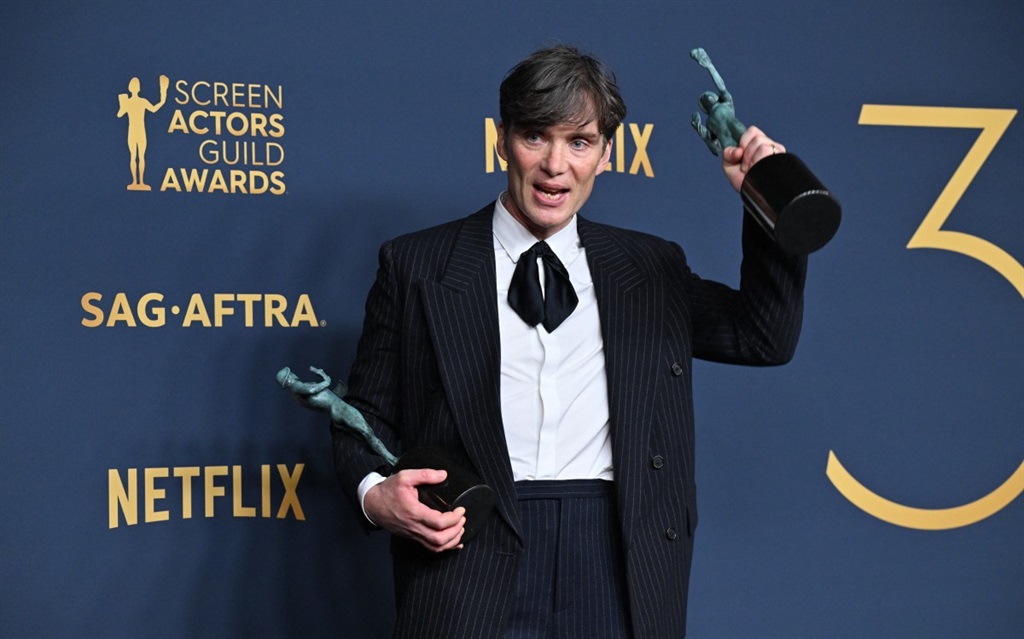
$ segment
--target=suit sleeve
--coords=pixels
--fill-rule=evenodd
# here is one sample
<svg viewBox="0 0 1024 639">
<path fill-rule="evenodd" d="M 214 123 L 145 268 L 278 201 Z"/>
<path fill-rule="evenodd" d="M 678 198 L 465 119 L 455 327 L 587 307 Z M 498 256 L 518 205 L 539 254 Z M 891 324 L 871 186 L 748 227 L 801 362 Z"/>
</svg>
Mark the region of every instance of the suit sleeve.
<svg viewBox="0 0 1024 639">
<path fill-rule="evenodd" d="M 767 235 L 748 215 L 744 215 L 742 238 L 743 254 L 738 291 L 716 282 L 703 280 L 689 272 L 685 277 L 691 319 L 694 356 L 706 360 L 751 365 L 777 365 L 787 363 L 794 356 L 802 324 L 803 308 L 803 294 L 807 264 L 806 256 L 788 256 L 778 249 Z"/>
<path fill-rule="evenodd" d="M 402 393 L 400 369 L 401 347 L 401 289 L 394 262 L 392 245 L 388 243 L 382 246 L 379 253 L 379 266 L 376 279 L 367 298 L 363 330 L 358 345 L 356 359 L 349 376 L 346 401 L 362 413 L 368 424 L 391 452 L 397 454 L 398 437 L 396 426 L 400 414 Z M 344 492 L 363 519 L 356 488 L 366 475 L 372 471 L 387 472 L 389 468 L 383 458 L 371 452 L 363 438 L 332 424 L 331 429 L 335 470 Z"/>
</svg>

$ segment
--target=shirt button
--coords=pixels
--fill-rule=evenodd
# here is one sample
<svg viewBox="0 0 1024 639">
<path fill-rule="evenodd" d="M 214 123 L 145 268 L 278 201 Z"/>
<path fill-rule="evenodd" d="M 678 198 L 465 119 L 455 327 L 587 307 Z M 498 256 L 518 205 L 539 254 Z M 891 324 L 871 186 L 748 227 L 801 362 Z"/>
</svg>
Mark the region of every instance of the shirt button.
<svg viewBox="0 0 1024 639">
<path fill-rule="evenodd" d="M 660 455 L 655 455 L 651 460 L 651 466 L 655 469 L 661 469 L 664 465 L 664 458 Z"/>
<path fill-rule="evenodd" d="M 665 532 L 666 537 L 669 541 L 677 539 L 677 531 L 672 527 L 668 527 Z"/>
<path fill-rule="evenodd" d="M 680 376 L 683 372 L 682 366 L 678 363 L 673 363 L 671 367 L 672 374 L 675 376 Z"/>
</svg>

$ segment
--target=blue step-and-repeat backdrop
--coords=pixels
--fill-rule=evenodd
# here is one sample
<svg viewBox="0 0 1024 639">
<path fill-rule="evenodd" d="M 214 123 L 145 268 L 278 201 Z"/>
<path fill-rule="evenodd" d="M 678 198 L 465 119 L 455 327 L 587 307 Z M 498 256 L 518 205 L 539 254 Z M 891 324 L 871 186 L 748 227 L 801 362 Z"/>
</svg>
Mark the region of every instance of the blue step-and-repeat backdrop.
<svg viewBox="0 0 1024 639">
<path fill-rule="evenodd" d="M 63 2 L 7 0 L 0 5 L 0 551 L 0 635 L 7 637 L 386 637 L 394 615 L 386 535 L 365 535 L 334 480 L 326 420 L 297 406 L 274 382 L 277 368 L 316 365 L 343 379 L 351 365 L 379 245 L 391 236 L 471 213 L 503 190 L 504 170 L 493 150 L 499 80 L 512 65 L 537 47 L 565 41 L 597 54 L 615 68 L 630 111 L 584 214 L 679 241 L 702 276 L 738 282 L 740 203 L 689 122 L 710 76 L 687 56 L 691 47 L 705 46 L 736 99 L 740 120 L 758 125 L 796 152 L 842 200 L 845 220 L 833 243 L 811 257 L 803 340 L 791 365 L 765 371 L 698 363 L 695 374 L 701 519 L 692 578 L 689 637 L 1020 637 L 1024 632 L 1024 175 L 1024 5 L 1006 0 L 967 2 L 315 2 Z"/>
</svg>

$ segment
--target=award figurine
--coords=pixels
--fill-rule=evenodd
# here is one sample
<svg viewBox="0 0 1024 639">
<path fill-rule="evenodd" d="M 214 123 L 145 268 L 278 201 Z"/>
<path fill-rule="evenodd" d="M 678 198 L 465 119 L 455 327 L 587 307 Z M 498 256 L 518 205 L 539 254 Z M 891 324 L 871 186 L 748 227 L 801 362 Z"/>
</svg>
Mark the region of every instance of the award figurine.
<svg viewBox="0 0 1024 639">
<path fill-rule="evenodd" d="M 794 154 L 780 153 L 762 159 L 749 169 L 739 190 L 745 208 L 783 251 L 791 255 L 806 255 L 824 246 L 835 235 L 841 220 L 841 208 L 839 202 Z M 714 155 L 720 155 L 724 147 L 736 145 L 746 128 L 735 116 L 734 102 L 721 77 L 703 48 L 694 48 L 689 55 L 710 73 L 718 92 L 704 92 L 699 99 L 700 107 L 707 117 L 706 125 L 702 122 L 700 113 L 693 113 L 691 124 Z"/>
<path fill-rule="evenodd" d="M 281 369 L 276 376 L 277 382 L 307 408 L 328 413 L 335 426 L 361 436 L 372 451 L 382 457 L 395 472 L 407 469 L 422 468 L 447 470 L 447 479 L 439 484 L 423 484 L 418 487 L 420 501 L 431 508 L 444 512 L 452 511 L 460 506 L 465 507 L 466 522 L 462 540 L 469 541 L 488 519 L 494 506 L 494 491 L 472 472 L 455 463 L 444 450 L 433 447 L 414 448 L 398 458 L 389 451 L 369 426 L 360 412 L 342 399 L 348 390 L 340 381 L 335 389 L 329 388 L 333 380 L 322 370 L 311 366 L 309 370 L 320 376 L 321 382 L 303 382 L 287 367 Z"/>
</svg>

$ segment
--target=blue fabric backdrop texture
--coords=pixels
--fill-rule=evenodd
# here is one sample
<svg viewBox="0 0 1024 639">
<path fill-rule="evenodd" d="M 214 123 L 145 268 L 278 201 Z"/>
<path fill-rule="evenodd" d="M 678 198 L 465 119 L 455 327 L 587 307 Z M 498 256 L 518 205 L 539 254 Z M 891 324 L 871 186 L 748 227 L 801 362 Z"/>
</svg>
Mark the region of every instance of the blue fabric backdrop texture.
<svg viewBox="0 0 1024 639">
<path fill-rule="evenodd" d="M 1014 2 L 454 2 L 65 2 L 9 0 L 0 4 L 0 543 L 0 634 L 6 637 L 387 636 L 393 615 L 386 538 L 363 535 L 334 482 L 326 421 L 294 404 L 274 383 L 277 368 L 319 365 L 341 379 L 349 370 L 380 243 L 394 235 L 470 213 L 499 194 L 505 179 L 492 147 L 499 79 L 514 63 L 539 46 L 567 41 L 599 55 L 616 70 L 630 111 L 585 215 L 680 241 L 699 274 L 736 284 L 741 207 L 689 120 L 711 78 L 687 56 L 691 47 L 705 46 L 733 93 L 740 120 L 760 126 L 801 156 L 844 203 L 844 221 L 833 243 L 811 257 L 804 334 L 795 361 L 781 369 L 753 370 L 700 363 L 695 372 L 701 519 L 691 582 L 691 637 L 1006 637 L 1024 634 L 1024 312 L 1024 121 L 1024 5 Z"/>
</svg>

